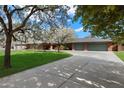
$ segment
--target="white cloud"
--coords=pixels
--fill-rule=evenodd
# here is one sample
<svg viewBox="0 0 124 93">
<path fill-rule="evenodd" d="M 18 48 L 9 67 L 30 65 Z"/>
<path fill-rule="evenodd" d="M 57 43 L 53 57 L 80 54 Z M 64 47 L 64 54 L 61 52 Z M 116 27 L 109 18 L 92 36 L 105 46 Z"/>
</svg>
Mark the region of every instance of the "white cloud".
<svg viewBox="0 0 124 93">
<path fill-rule="evenodd" d="M 75 15 L 75 12 L 77 7 L 75 7 L 72 5 L 68 7 L 70 7 L 69 11 L 68 9 L 68 14 L 71 15 Z"/>
<path fill-rule="evenodd" d="M 79 32 L 83 30 L 83 27 L 81 27 L 74 30 L 77 32 Z"/>
<path fill-rule="evenodd" d="M 70 22 L 73 20 L 69 19 L 66 21 Z"/>
</svg>

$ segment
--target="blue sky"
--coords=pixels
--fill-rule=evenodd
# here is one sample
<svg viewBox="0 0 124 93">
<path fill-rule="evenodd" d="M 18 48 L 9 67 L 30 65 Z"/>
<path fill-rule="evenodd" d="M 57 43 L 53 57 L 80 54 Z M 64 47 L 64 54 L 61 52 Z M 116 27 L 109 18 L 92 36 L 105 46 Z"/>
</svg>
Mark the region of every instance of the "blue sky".
<svg viewBox="0 0 124 93">
<path fill-rule="evenodd" d="M 88 32 L 84 32 L 83 29 L 82 24 L 80 22 L 80 18 L 77 22 L 73 23 L 70 21 L 69 23 L 70 25 L 74 30 L 76 37 L 81 38 L 83 38 L 90 35 L 90 33 Z"/>
<path fill-rule="evenodd" d="M 76 22 L 72 23 L 72 20 L 68 20 L 69 25 L 73 28 L 75 33 L 76 37 L 81 38 L 83 38 L 90 35 L 90 33 L 89 32 L 85 32 L 83 31 L 83 27 L 81 23 L 80 24 L 80 19 Z M 72 6 L 70 6 L 70 10 L 68 12 L 69 16 L 73 17 L 75 14 L 75 10 L 77 9 Z"/>
</svg>

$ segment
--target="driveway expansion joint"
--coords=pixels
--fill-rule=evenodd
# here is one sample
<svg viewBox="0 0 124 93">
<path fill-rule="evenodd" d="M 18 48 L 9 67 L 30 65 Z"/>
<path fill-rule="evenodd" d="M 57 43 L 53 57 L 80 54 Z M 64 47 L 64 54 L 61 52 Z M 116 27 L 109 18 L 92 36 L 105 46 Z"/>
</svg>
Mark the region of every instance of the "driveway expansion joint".
<svg viewBox="0 0 124 93">
<path fill-rule="evenodd" d="M 75 81 L 70 80 L 75 74 L 78 73 L 78 71 L 76 71 L 59 86 L 58 86 L 58 88 L 61 87 L 62 85 L 65 84 L 69 79 L 70 81 L 75 82 Z M 86 67 L 89 63 L 85 63 L 82 68 Z M 82 69 L 79 69 L 79 70 L 82 70 Z M 76 83 L 78 83 L 79 84 L 77 81 Z M 81 85 L 81 84 L 80 84 Z"/>
</svg>

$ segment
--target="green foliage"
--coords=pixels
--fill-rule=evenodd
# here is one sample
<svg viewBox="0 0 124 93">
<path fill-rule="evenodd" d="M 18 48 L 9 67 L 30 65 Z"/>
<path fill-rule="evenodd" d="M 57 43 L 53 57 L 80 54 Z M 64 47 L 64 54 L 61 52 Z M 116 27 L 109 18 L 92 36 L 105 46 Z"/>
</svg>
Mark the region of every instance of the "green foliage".
<svg viewBox="0 0 124 93">
<path fill-rule="evenodd" d="M 27 50 L 29 51 L 18 51 L 12 52 L 12 66 L 14 67 L 7 69 L 6 70 L 3 66 L 3 62 L 2 64 L 3 60 L 3 54 L 4 53 L 0 52 L 0 77 L 6 76 L 12 74 L 22 71 L 23 71 L 27 69 L 42 65 L 50 63 L 56 60 L 57 60 L 71 56 L 72 55 L 65 53 L 61 52 L 57 53 L 59 52 L 42 52 Z"/>
<path fill-rule="evenodd" d="M 102 6 L 98 5 L 92 6 L 94 5 L 86 5 L 82 6 L 77 6 L 76 14 L 74 18 L 74 21 L 76 21 L 80 18 L 82 19 L 81 22 L 83 26 L 84 30 L 84 31 L 88 31 L 91 32 L 92 35 L 105 38 L 110 38 L 116 42 L 119 43 L 124 43 L 124 26 L 123 28 L 124 24 L 124 6 L 118 5 L 120 6 L 110 5 L 106 5 Z"/>
</svg>

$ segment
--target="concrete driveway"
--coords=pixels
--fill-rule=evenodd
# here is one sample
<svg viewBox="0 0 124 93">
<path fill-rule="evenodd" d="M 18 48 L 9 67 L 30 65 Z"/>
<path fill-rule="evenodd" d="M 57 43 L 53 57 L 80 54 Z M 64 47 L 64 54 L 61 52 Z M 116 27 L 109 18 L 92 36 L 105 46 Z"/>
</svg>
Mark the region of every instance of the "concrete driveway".
<svg viewBox="0 0 124 93">
<path fill-rule="evenodd" d="M 122 60 L 121 60 L 111 51 L 64 51 L 76 56 L 80 56 L 87 57 L 94 58 L 107 61 L 118 62 L 116 63 L 121 62 L 122 64 Z"/>
<path fill-rule="evenodd" d="M 92 52 L 86 51 L 88 52 L 78 51 L 65 51 L 73 54 L 73 56 L 65 59 L 61 60 L 42 66 L 41 66 L 25 71 L 0 79 L 0 87 L 33 87 L 52 88 L 52 87 L 59 88 L 64 88 L 68 87 L 73 88 L 97 88 L 107 87 L 111 88 L 120 87 L 124 87 L 124 65 L 122 61 L 118 58 L 111 52 Z"/>
</svg>

